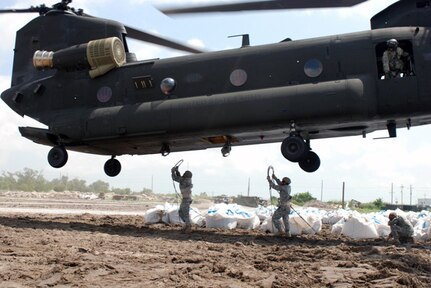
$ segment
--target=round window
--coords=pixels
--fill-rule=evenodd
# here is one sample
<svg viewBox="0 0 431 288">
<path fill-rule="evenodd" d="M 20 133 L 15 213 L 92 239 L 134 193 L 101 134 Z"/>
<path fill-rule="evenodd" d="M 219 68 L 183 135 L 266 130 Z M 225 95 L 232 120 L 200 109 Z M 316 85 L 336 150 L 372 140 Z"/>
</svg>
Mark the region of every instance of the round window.
<svg viewBox="0 0 431 288">
<path fill-rule="evenodd" d="M 321 62 L 317 59 L 310 59 L 305 63 L 304 70 L 305 73 L 308 77 L 313 78 L 320 76 L 323 71 L 323 66 Z"/>
<path fill-rule="evenodd" d="M 97 98 L 99 102 L 104 103 L 108 102 L 111 99 L 112 95 L 112 91 L 110 87 L 104 86 L 100 88 L 99 88 L 97 92 Z"/>
<path fill-rule="evenodd" d="M 164 78 L 161 82 L 160 87 L 161 91 L 166 95 L 168 95 L 172 93 L 176 86 L 176 81 L 172 78 Z"/>
<path fill-rule="evenodd" d="M 230 80 L 231 84 L 237 87 L 241 86 L 245 84 L 247 80 L 247 74 L 244 70 L 240 69 L 235 69 L 230 75 Z"/>
</svg>

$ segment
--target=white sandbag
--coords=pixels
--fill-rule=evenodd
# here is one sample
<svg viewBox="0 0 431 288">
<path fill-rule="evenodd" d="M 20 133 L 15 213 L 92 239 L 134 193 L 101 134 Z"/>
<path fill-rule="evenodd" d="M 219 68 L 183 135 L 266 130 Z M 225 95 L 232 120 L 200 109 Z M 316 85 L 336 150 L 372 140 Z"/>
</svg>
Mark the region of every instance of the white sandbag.
<svg viewBox="0 0 431 288">
<path fill-rule="evenodd" d="M 190 217 L 191 223 L 200 227 L 204 227 L 206 223 L 205 217 L 204 217 L 199 209 L 192 207 L 190 207 Z"/>
<path fill-rule="evenodd" d="M 390 226 L 387 224 L 389 220 L 389 219 L 384 216 L 384 215 L 380 213 L 376 213 L 371 215 L 370 216 L 370 220 L 374 223 L 377 233 L 379 237 L 387 237 L 391 232 Z"/>
<path fill-rule="evenodd" d="M 225 204 L 221 203 L 215 205 L 209 209 L 207 214 L 205 217 L 206 223 L 206 227 L 211 228 L 219 228 L 232 229 L 236 228 L 237 224 L 237 220 L 234 216 L 234 211 Z"/>
<path fill-rule="evenodd" d="M 256 214 L 259 218 L 261 222 L 262 222 L 269 217 L 271 217 L 277 208 L 276 206 L 272 205 L 265 207 L 260 205 L 256 208 L 255 212 Z"/>
<path fill-rule="evenodd" d="M 269 217 L 265 218 L 260 226 L 260 230 L 266 233 L 274 233 L 278 232 L 274 225 L 273 224 L 272 220 L 272 216 L 267 216 Z M 282 228 L 284 231 L 284 225 L 282 220 Z"/>
<path fill-rule="evenodd" d="M 335 235 L 341 235 L 343 227 L 345 223 L 345 219 L 343 218 L 341 218 L 338 222 L 333 225 L 331 229 L 331 233 Z"/>
<path fill-rule="evenodd" d="M 324 224 L 328 224 L 332 225 L 338 222 L 342 219 L 347 218 L 351 215 L 352 215 L 352 211 L 343 209 L 337 209 L 339 210 L 328 211 L 322 215 L 322 223 Z"/>
<path fill-rule="evenodd" d="M 147 224 L 153 224 L 162 222 L 162 218 L 164 213 L 164 207 L 161 205 L 157 205 L 156 207 L 148 210 L 144 213 L 144 223 Z"/>
<path fill-rule="evenodd" d="M 162 218 L 162 222 L 163 222 L 167 224 L 180 224 L 184 223 L 180 218 L 178 212 L 179 207 L 177 204 L 173 204 L 165 203 L 164 208 L 164 212 Z"/>
<path fill-rule="evenodd" d="M 431 217 L 420 217 L 414 227 L 414 231 L 413 238 L 417 241 L 427 241 L 431 239 Z"/>
<path fill-rule="evenodd" d="M 313 235 L 321 231 L 322 226 L 322 222 L 320 216 L 318 215 L 305 213 L 301 213 L 300 216 L 295 213 L 290 216 L 289 220 L 290 226 L 290 231 L 292 235 L 310 234 Z"/>
<path fill-rule="evenodd" d="M 236 228 L 242 229 L 246 229 L 250 230 L 259 227 L 260 223 L 260 220 L 256 213 L 256 209 L 251 210 L 243 206 L 235 204 L 228 204 L 226 208 L 234 212 L 233 216 L 237 221 L 237 226 Z"/>
<path fill-rule="evenodd" d="M 355 239 L 368 239 L 379 238 L 376 228 L 373 222 L 366 218 L 360 216 L 356 216 L 352 215 L 352 216 L 348 218 L 343 226 L 342 230 L 342 234 L 348 237 Z"/>
<path fill-rule="evenodd" d="M 237 223 L 237 228 L 251 230 L 258 228 L 260 224 L 260 220 L 258 216 L 255 214 L 247 214 L 246 216 L 240 215 L 243 217 L 236 217 Z"/>
<path fill-rule="evenodd" d="M 175 204 L 173 204 L 165 203 L 164 208 L 164 212 L 162 218 L 162 222 L 169 224 L 184 224 L 184 222 L 179 216 L 179 206 Z M 190 211 L 189 211 L 191 223 L 200 227 L 203 227 L 205 224 L 205 217 L 202 216 L 198 208 L 190 207 Z"/>
</svg>

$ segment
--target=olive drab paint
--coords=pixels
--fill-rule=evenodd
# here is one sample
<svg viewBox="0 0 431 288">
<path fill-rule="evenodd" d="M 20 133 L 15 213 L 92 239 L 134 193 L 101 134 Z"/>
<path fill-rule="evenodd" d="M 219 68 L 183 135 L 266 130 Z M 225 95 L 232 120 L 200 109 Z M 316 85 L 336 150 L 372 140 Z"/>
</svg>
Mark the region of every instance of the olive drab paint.
<svg viewBox="0 0 431 288">
<path fill-rule="evenodd" d="M 67 150 L 111 156 L 105 165 L 105 172 L 110 176 L 117 176 L 121 169 L 117 156 L 128 154 L 142 155 L 160 153 L 165 156 L 172 152 L 204 149 L 217 147 L 222 148 L 223 157 L 229 155 L 232 146 L 280 142 L 282 155 L 308 172 L 315 172 L 320 166 L 320 158 L 310 147 L 310 140 L 322 138 L 362 135 L 378 130 L 388 130 L 390 137 L 395 137 L 397 128 L 431 123 L 431 37 L 431 10 L 420 3 L 428 1 L 400 0 L 372 18 L 372 30 L 294 41 L 288 39 L 279 43 L 256 46 L 247 46 L 223 51 L 199 53 L 173 58 L 138 61 L 127 45 L 127 38 L 143 39 L 145 33 L 114 21 L 86 16 L 69 7 L 69 1 L 64 1 L 45 10 L 39 9 L 41 14 L 17 32 L 11 88 L 3 92 L 1 97 L 16 113 L 31 117 L 46 125 L 47 129 L 20 126 L 20 134 L 37 143 L 54 147 L 47 158 L 52 166 L 61 167 L 67 163 Z M 395 37 L 409 58 L 400 77 L 388 79 L 384 76 L 382 60 L 387 40 Z M 95 64 L 87 58 L 89 43 L 96 40 L 101 46 L 116 42 L 111 54 L 103 55 L 102 73 L 90 74 Z M 193 52 L 200 52 L 170 41 L 159 40 L 158 44 Z M 40 64 L 32 67 L 33 60 Z"/>
</svg>

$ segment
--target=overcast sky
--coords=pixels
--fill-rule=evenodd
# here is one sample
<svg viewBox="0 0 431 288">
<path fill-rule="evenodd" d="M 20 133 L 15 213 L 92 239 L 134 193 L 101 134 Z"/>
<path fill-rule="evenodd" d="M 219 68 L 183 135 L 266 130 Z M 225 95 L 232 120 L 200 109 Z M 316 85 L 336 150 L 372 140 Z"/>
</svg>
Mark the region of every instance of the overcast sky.
<svg viewBox="0 0 431 288">
<path fill-rule="evenodd" d="M 159 155 L 135 156 L 118 156 L 122 164 L 122 171 L 116 178 L 109 178 L 103 171 L 103 164 L 109 157 L 69 152 L 69 161 L 62 169 L 51 168 L 46 160 L 49 147 L 36 144 L 20 136 L 17 126 L 29 126 L 44 127 L 31 119 L 21 118 L 0 101 L 0 171 L 22 171 L 25 167 L 42 171 L 48 180 L 62 175 L 86 180 L 88 185 L 97 180 L 109 182 L 111 187 L 122 188 L 128 187 L 136 191 L 152 187 L 155 192 L 168 193 L 174 192 L 169 169 L 181 159 L 185 160 L 180 170 L 190 169 L 194 175 L 194 193 L 206 192 L 210 194 L 247 195 L 250 178 L 250 195 L 269 198 L 269 191 L 266 176 L 268 165 L 274 166 L 276 175 L 280 177 L 289 176 L 292 180 L 292 193 L 309 192 L 318 199 L 329 200 L 340 200 L 343 182 L 345 182 L 346 199 L 354 199 L 365 202 L 380 198 L 390 203 L 392 184 L 394 188 L 393 202 L 410 204 L 410 190 L 415 204 L 418 198 L 431 197 L 431 181 L 430 177 L 431 159 L 431 126 L 413 127 L 409 130 L 399 129 L 397 139 L 376 140 L 372 138 L 388 135 L 386 131 L 372 133 L 365 137 L 350 137 L 316 140 L 311 143 L 313 149 L 321 158 L 321 167 L 314 173 L 306 173 L 295 164 L 284 159 L 280 152 L 280 143 L 239 147 L 233 147 L 230 157 L 224 158 L 218 149 L 180 153 L 172 153 L 166 157 Z M 209 51 L 213 51 L 239 47 L 241 43 L 240 38 L 227 38 L 231 35 L 249 33 L 252 45 L 268 44 L 278 42 L 286 38 L 299 39 L 360 31 L 369 29 L 369 19 L 376 13 L 395 1 L 372 0 L 353 8 L 333 9 L 210 14 L 169 18 L 158 11 L 154 6 L 202 1 L 91 0 L 74 0 L 72 6 L 92 15 L 116 20 L 133 27 L 172 38 Z M 0 18 L 2 37 L 0 44 L 0 91 L 10 88 L 15 32 L 37 15 L 31 14 L 2 14 Z M 177 56 L 182 54 L 176 51 L 134 41 L 129 48 L 136 53 L 139 60 Z M 1 1 L 0 8 L 25 8 L 45 3 L 48 7 L 59 1 L 7 1 Z"/>
</svg>

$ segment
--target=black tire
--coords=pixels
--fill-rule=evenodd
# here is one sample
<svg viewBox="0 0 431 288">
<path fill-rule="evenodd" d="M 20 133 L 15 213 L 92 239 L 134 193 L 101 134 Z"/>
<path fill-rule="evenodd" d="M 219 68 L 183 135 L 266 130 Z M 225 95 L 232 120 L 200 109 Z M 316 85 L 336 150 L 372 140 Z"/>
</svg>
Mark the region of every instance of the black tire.
<svg viewBox="0 0 431 288">
<path fill-rule="evenodd" d="M 111 177 L 114 177 L 118 175 L 121 171 L 121 163 L 116 159 L 112 158 L 112 159 L 107 160 L 104 165 L 104 170 L 107 175 Z"/>
<path fill-rule="evenodd" d="M 64 166 L 67 163 L 68 159 L 68 154 L 65 148 L 61 146 L 54 146 L 49 152 L 47 158 L 50 165 L 55 168 L 60 168 Z"/>
<path fill-rule="evenodd" d="M 320 166 L 320 160 L 319 156 L 315 153 L 311 151 L 309 151 L 304 158 L 300 161 L 299 162 L 299 166 L 305 171 L 311 173 L 311 172 L 315 172 Z"/>
<path fill-rule="evenodd" d="M 281 152 L 284 157 L 288 160 L 292 162 L 298 162 L 303 159 L 306 155 L 307 151 L 308 151 L 306 143 L 301 136 L 290 136 L 283 140 L 283 141 L 281 145 Z"/>
</svg>

